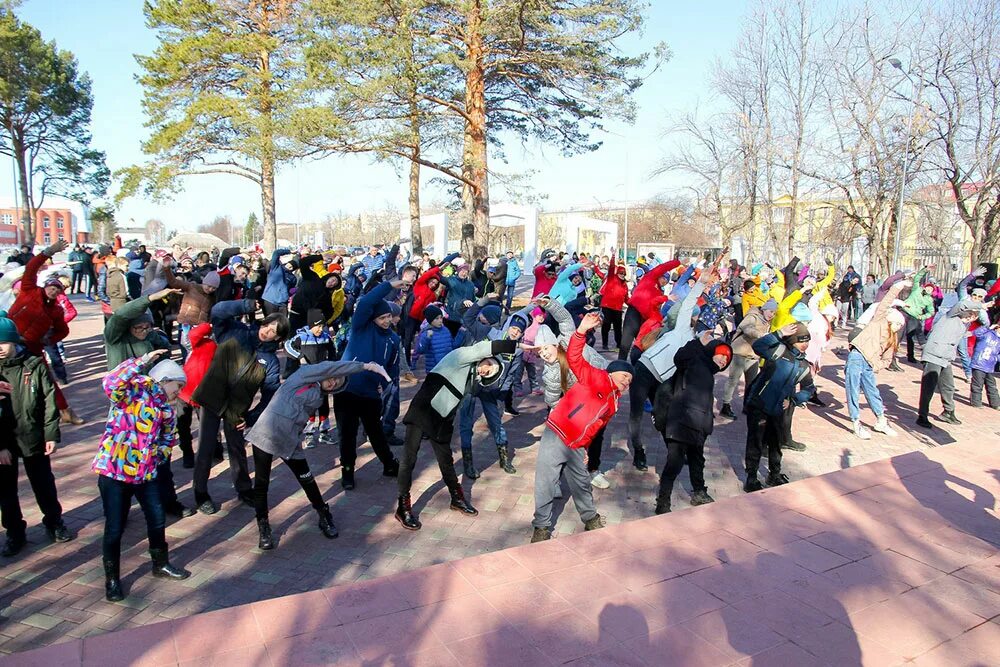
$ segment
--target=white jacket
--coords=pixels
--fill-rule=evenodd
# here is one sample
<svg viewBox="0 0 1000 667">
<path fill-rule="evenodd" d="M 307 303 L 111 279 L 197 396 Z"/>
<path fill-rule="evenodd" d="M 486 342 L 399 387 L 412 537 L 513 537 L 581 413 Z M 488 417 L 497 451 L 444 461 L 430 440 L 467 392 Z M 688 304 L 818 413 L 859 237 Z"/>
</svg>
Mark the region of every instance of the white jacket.
<svg viewBox="0 0 1000 667">
<path fill-rule="evenodd" d="M 679 306 L 676 324 L 674 329 L 660 336 L 641 356 L 639 360 L 654 376 L 661 383 L 671 378 L 675 371 L 674 356 L 678 350 L 695 337 L 691 322 L 691 317 L 698 300 L 705 288 L 705 283 L 697 282 L 691 289 Z"/>
</svg>

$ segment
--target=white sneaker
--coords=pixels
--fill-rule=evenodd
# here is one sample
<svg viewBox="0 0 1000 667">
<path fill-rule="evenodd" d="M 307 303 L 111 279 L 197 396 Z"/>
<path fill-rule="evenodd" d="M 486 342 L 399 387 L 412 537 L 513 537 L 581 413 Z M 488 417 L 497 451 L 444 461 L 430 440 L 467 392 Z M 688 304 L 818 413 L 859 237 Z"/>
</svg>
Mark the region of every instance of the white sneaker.
<svg viewBox="0 0 1000 667">
<path fill-rule="evenodd" d="M 606 489 L 610 487 L 610 483 L 604 475 L 599 471 L 594 471 L 591 476 L 591 485 L 596 488 L 601 489 Z"/>
<path fill-rule="evenodd" d="M 885 416 L 883 415 L 877 419 L 875 426 L 874 424 L 873 430 L 890 437 L 897 437 L 897 432 L 890 427 Z"/>
<path fill-rule="evenodd" d="M 310 435 L 316 431 L 317 424 L 315 420 L 310 420 L 307 424 L 303 432 L 303 435 Z"/>
<path fill-rule="evenodd" d="M 859 439 L 864 440 L 870 440 L 872 436 L 870 431 L 858 420 L 854 420 L 853 423 L 853 432 Z"/>
<path fill-rule="evenodd" d="M 320 423 L 319 429 L 321 433 L 326 433 L 331 429 L 331 425 L 329 419 L 324 418 Z"/>
</svg>

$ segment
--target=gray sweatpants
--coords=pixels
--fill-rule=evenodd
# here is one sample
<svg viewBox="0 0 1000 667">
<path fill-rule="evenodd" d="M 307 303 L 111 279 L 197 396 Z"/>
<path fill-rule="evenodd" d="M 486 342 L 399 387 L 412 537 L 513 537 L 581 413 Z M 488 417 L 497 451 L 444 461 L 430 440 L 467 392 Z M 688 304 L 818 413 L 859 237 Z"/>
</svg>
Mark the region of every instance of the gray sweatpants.
<svg viewBox="0 0 1000 667">
<path fill-rule="evenodd" d="M 728 372 L 728 377 L 723 394 L 723 403 L 727 404 L 731 404 L 737 386 L 741 376 L 745 379 L 745 389 L 749 387 L 757 375 L 759 370 L 759 359 L 734 354 Z"/>
<path fill-rule="evenodd" d="M 535 472 L 535 512 L 532 526 L 538 528 L 550 528 L 552 521 L 552 507 L 555 489 L 558 488 L 560 473 L 564 476 L 581 519 L 585 522 L 597 516 L 588 472 L 585 465 L 586 448 L 572 449 L 564 445 L 557 435 L 550 429 L 546 429 L 540 441 Z"/>
</svg>

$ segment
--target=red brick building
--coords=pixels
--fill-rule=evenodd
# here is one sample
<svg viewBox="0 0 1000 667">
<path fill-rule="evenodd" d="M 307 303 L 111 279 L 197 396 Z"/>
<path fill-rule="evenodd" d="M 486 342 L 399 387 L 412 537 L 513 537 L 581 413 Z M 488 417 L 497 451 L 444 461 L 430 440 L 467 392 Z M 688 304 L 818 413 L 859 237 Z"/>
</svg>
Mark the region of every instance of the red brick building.
<svg viewBox="0 0 1000 667">
<path fill-rule="evenodd" d="M 42 245 L 48 245 L 61 238 L 71 244 L 89 242 L 90 229 L 89 220 L 89 213 L 86 207 L 77 202 L 63 198 L 47 197 L 43 208 L 36 210 L 35 231 L 35 243 Z M 21 223 L 22 209 L 13 206 L 13 202 L 6 198 L 0 198 L 0 245 L 19 245 L 25 242 Z"/>
</svg>

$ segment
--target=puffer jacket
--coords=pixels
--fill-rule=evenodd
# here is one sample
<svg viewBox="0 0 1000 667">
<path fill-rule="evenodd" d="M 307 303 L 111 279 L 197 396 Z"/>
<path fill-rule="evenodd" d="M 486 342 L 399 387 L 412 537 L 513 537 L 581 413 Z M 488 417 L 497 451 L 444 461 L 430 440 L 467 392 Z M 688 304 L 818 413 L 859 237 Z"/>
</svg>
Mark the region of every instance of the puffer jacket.
<svg viewBox="0 0 1000 667">
<path fill-rule="evenodd" d="M 603 283 L 599 290 L 601 297 L 601 306 L 610 309 L 620 311 L 624 308 L 624 304 L 628 297 L 628 286 L 625 280 L 624 280 L 617 275 L 616 257 L 612 257 Z"/>
<path fill-rule="evenodd" d="M 579 273 L 583 267 L 583 263 L 575 263 L 567 266 L 560 271 L 555 282 L 550 289 L 548 294 L 551 298 L 559 301 L 564 304 L 577 298 L 578 294 L 577 289 L 571 282 L 571 278 Z"/>
<path fill-rule="evenodd" d="M 140 341 L 131 334 L 130 327 L 131 321 L 139 316 L 149 308 L 150 300 L 148 296 L 144 296 L 129 302 L 113 313 L 105 325 L 104 331 L 107 365 L 109 371 L 117 367 L 126 359 L 140 357 L 147 353 L 157 349 L 169 349 L 169 343 L 164 335 L 157 330 L 150 331 L 146 338 Z"/>
<path fill-rule="evenodd" d="M 923 281 L 928 272 L 927 269 L 922 269 L 913 277 L 913 286 L 903 308 L 905 313 L 919 322 L 923 322 L 933 317 L 934 313 L 934 304 L 933 297 L 925 293 L 923 289 Z"/>
<path fill-rule="evenodd" d="M 976 341 L 972 359 L 973 368 L 988 373 L 996 372 L 998 361 L 1000 361 L 1000 333 L 988 327 L 982 326 L 973 331 Z"/>
<path fill-rule="evenodd" d="M 904 287 L 900 281 L 891 286 L 882 300 L 876 305 L 869 321 L 862 328 L 855 328 L 849 336 L 849 342 L 852 347 L 858 350 L 876 373 L 886 368 L 892 361 L 897 345 L 898 335 L 890 331 L 887 316 L 892 308 L 892 304 L 898 297 Z"/>
<path fill-rule="evenodd" d="M 677 322 L 672 330 L 661 335 L 641 356 L 639 360 L 661 383 L 669 379 L 675 373 L 674 356 L 681 347 L 694 337 L 694 331 L 691 324 L 691 319 L 694 308 L 704 289 L 705 283 L 697 282 L 686 295 L 677 310 Z"/>
<path fill-rule="evenodd" d="M 713 359 L 714 354 L 727 352 L 731 362 L 732 348 L 722 340 L 713 340 L 704 346 L 699 339 L 693 339 L 679 349 L 675 356 L 676 373 L 671 384 L 657 392 L 657 404 L 661 404 L 661 392 L 671 394 L 666 410 L 658 410 L 655 404 L 653 414 L 655 427 L 668 439 L 690 443 L 702 441 L 714 431 L 714 415 L 713 411 L 715 374 L 727 368 L 729 364 L 720 369 Z"/>
<path fill-rule="evenodd" d="M 959 313 L 963 310 L 961 302 L 952 307 L 932 328 L 922 351 L 921 361 L 941 366 L 948 366 L 955 358 L 957 351 L 957 345 L 963 342 L 968 333 L 969 325 L 961 320 Z"/>
<path fill-rule="evenodd" d="M 358 300 L 351 322 L 350 338 L 343 356 L 344 361 L 374 362 L 382 366 L 392 379 L 399 377 L 399 360 L 400 338 L 392 329 L 383 329 L 374 322 L 374 309 L 377 303 L 383 300 L 393 288 L 390 283 L 381 283 Z M 381 375 L 367 371 L 362 373 L 352 375 L 348 378 L 346 391 L 359 396 L 370 398 L 381 398 L 382 393 L 388 389 L 388 383 Z"/>
<path fill-rule="evenodd" d="M 15 324 L 24 341 L 25 346 L 32 354 L 41 355 L 45 344 L 53 344 L 65 339 L 69 332 L 62 309 L 56 300 L 47 298 L 44 288 L 39 286 L 37 281 L 39 270 L 51 259 L 49 255 L 42 253 L 31 258 L 26 265 L 21 281 L 20 293 L 10 308 L 7 315 Z"/>
<path fill-rule="evenodd" d="M 102 386 L 113 404 L 98 451 L 91 468 L 98 474 L 126 483 L 139 484 L 155 479 L 159 464 L 169 461 L 174 444 L 179 440 L 176 428 L 176 414 L 161 387 L 151 378 L 146 375 L 144 365 L 137 359 L 127 359 L 105 376 Z"/>
<path fill-rule="evenodd" d="M 279 259 L 286 254 L 291 254 L 291 249 L 279 248 L 273 252 L 269 266 L 266 281 L 262 295 L 263 300 L 279 306 L 287 305 L 291 288 L 295 287 L 296 279 L 294 273 L 287 271 Z"/>
<path fill-rule="evenodd" d="M 244 422 L 251 424 L 256 415 L 266 409 L 266 404 L 262 399 L 260 410 L 250 414 L 248 411 L 258 391 L 265 382 L 268 374 L 266 360 L 260 359 L 254 351 L 245 349 L 235 338 L 220 342 L 202 379 L 192 394 L 192 403 L 197 403 L 225 419 L 231 426 Z"/>
<path fill-rule="evenodd" d="M 757 340 L 770 332 L 770 323 L 766 320 L 762 310 L 755 305 L 749 310 L 740 323 L 732 340 L 734 354 L 753 359 L 757 359 L 757 355 L 753 350 L 752 346 Z"/>
<path fill-rule="evenodd" d="M 566 354 L 569 367 L 578 380 L 549 413 L 546 423 L 565 445 L 571 448 L 579 448 L 588 446 L 596 434 L 607 425 L 616 413 L 621 394 L 607 371 L 592 366 L 584 359 L 585 335 L 575 331 L 570 339 Z"/>
<path fill-rule="evenodd" d="M 246 432 L 246 440 L 262 450 L 280 458 L 291 458 L 301 445 L 301 435 L 310 417 L 320 407 L 324 394 L 320 386 L 321 381 L 329 378 L 350 376 L 364 371 L 364 364 L 356 361 L 324 361 L 299 367 L 283 384 L 255 424 Z M 346 389 L 345 383 L 334 394 Z"/>
<path fill-rule="evenodd" d="M 424 357 L 425 367 L 428 373 L 449 353 L 455 348 L 460 346 L 460 340 L 445 326 L 435 328 L 430 326 L 425 322 L 417 339 L 416 348 L 418 353 Z"/>
<path fill-rule="evenodd" d="M 754 352 L 764 360 L 763 368 L 747 390 L 744 411 L 752 409 L 774 418 L 783 414 L 786 401 L 791 401 L 798 405 L 802 405 L 815 394 L 815 388 L 808 363 L 803 353 L 792 347 L 785 345 L 776 333 L 771 333 L 757 340 L 753 346 Z"/>
<path fill-rule="evenodd" d="M 176 320 L 179 324 L 192 326 L 208 322 L 210 317 L 211 309 L 215 302 L 214 295 L 208 294 L 200 284 L 177 278 L 168 265 L 163 270 L 167 286 L 174 289 L 182 289 L 183 295 Z"/>
<path fill-rule="evenodd" d="M 325 329 L 319 336 L 315 336 L 308 327 L 303 327 L 297 331 L 295 335 L 288 339 L 284 346 L 286 353 L 293 358 L 302 359 L 308 364 L 315 364 L 332 359 L 334 351 L 333 340 Z"/>
<path fill-rule="evenodd" d="M 422 322 L 423 318 L 423 312 L 427 305 L 433 303 L 436 299 L 436 293 L 429 288 L 428 283 L 432 278 L 436 278 L 439 282 L 443 281 L 441 273 L 442 267 L 458 257 L 460 253 L 452 253 L 445 257 L 442 263 L 422 273 L 413 286 L 413 301 L 408 314 L 412 318 Z"/>
<path fill-rule="evenodd" d="M 550 299 L 545 305 L 545 310 L 551 314 L 558 324 L 558 336 L 547 327 L 539 329 L 533 342 L 537 345 L 553 344 L 561 346 L 565 350 L 568 346 L 571 338 L 576 329 L 572 316 L 559 302 Z M 558 360 L 552 364 L 544 363 L 542 375 L 542 382 L 545 402 L 550 408 L 555 406 L 563 395 L 562 386 L 562 368 Z M 585 345 L 583 354 L 586 362 L 600 370 L 605 370 L 611 362 L 590 346 Z M 567 369 L 566 381 L 567 389 L 576 384 L 577 378 L 570 369 Z"/>
<path fill-rule="evenodd" d="M 12 389 L 9 397 L 15 425 L 12 433 L 6 432 L 0 440 L 0 449 L 5 448 L 12 438 L 23 456 L 44 454 L 46 441 L 60 442 L 59 416 L 55 399 L 55 386 L 42 357 L 31 355 L 22 350 L 16 356 L 0 360 L 0 379 L 10 384 Z"/>
<path fill-rule="evenodd" d="M 463 305 L 464 301 L 476 301 L 475 294 L 476 288 L 473 282 L 467 278 L 462 280 L 456 274 L 442 279 L 447 287 L 446 306 L 450 312 L 458 314 L 462 313 L 465 309 Z"/>
<path fill-rule="evenodd" d="M 203 323 L 192 328 L 189 333 L 189 339 L 191 346 L 191 351 L 183 367 L 187 380 L 179 395 L 180 399 L 194 407 L 199 407 L 192 396 L 207 372 L 217 348 L 215 341 L 211 337 L 212 333 L 211 324 Z"/>
</svg>

